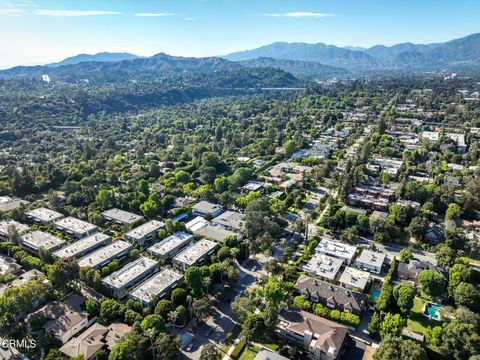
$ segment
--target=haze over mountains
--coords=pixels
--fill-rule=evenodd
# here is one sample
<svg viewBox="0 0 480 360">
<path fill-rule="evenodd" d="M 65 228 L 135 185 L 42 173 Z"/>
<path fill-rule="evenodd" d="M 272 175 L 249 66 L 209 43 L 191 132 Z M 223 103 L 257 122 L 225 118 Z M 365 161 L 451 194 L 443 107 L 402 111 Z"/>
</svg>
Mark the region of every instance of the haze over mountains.
<svg viewBox="0 0 480 360">
<path fill-rule="evenodd" d="M 424 69 L 457 66 L 480 65 L 480 34 L 475 34 L 440 44 L 423 44 L 417 45 L 409 43 L 398 44 L 390 47 L 379 45 L 366 49 L 361 48 L 341 47 L 320 43 L 316 44 L 279 42 L 253 49 L 234 53 L 225 56 L 225 58 L 234 61 L 241 61 L 264 57 L 288 60 L 315 61 L 327 65 L 338 67 L 343 67 L 349 70 L 402 69 Z"/>
<path fill-rule="evenodd" d="M 80 54 L 75 56 L 69 57 L 59 62 L 47 64 L 47 66 L 56 67 L 64 65 L 68 65 L 77 64 L 83 62 L 95 61 L 98 62 L 113 62 L 126 60 L 130 60 L 135 59 L 140 57 L 131 53 L 119 52 L 101 52 L 96 54 Z"/>
<path fill-rule="evenodd" d="M 211 57 L 199 58 L 170 56 L 162 53 L 149 57 L 141 57 L 128 53 L 100 53 L 93 55 L 82 54 L 68 58 L 60 62 L 41 66 L 19 66 L 0 72 L 0 79 L 40 79 L 42 75 L 48 75 L 53 81 L 76 82 L 87 79 L 91 83 L 103 84 L 130 81 L 143 81 L 186 82 L 190 85 L 216 87 L 275 87 L 298 86 L 302 80 L 314 80 L 358 72 L 382 70 L 427 70 L 469 68 L 480 69 L 480 34 L 475 34 L 444 43 L 419 45 L 408 43 L 398 44 L 390 47 L 379 45 L 370 48 L 338 47 L 334 45 L 278 42 L 255 49 L 238 52 L 221 57 Z"/>
</svg>

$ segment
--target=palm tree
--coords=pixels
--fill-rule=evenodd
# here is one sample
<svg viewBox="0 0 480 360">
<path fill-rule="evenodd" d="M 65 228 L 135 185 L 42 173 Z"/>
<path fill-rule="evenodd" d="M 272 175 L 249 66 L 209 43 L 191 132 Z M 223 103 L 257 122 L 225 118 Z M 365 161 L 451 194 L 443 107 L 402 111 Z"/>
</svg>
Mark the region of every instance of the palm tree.
<svg viewBox="0 0 480 360">
<path fill-rule="evenodd" d="M 7 228 L 7 236 L 9 241 L 15 244 L 17 243 L 18 237 L 18 232 L 17 228 L 14 224 L 10 224 Z"/>
<path fill-rule="evenodd" d="M 172 322 L 174 329 L 175 331 L 176 329 L 176 323 L 178 319 L 179 313 L 175 310 L 168 312 L 168 318 L 171 324 Z"/>
<path fill-rule="evenodd" d="M 204 287 L 205 287 L 207 295 L 209 293 L 209 289 L 212 282 L 211 278 L 209 277 L 204 277 L 206 278 L 203 278 L 202 282 Z"/>
<path fill-rule="evenodd" d="M 152 352 L 153 356 L 153 360 L 154 359 L 156 358 L 155 354 L 154 339 L 156 334 L 154 328 L 150 328 L 145 331 L 145 335 L 150 339 Z"/>
<path fill-rule="evenodd" d="M 232 248 L 230 249 L 230 253 L 232 257 L 232 258 L 236 259 L 239 254 L 240 250 L 237 248 Z"/>
</svg>

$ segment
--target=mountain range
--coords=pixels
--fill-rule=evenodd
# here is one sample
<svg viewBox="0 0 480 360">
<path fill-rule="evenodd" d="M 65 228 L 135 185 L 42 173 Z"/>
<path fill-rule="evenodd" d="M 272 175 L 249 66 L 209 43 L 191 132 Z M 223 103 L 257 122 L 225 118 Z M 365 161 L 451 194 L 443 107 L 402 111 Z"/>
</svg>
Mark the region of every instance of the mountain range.
<svg viewBox="0 0 480 360">
<path fill-rule="evenodd" d="M 0 79 L 41 79 L 43 75 L 48 75 L 52 81 L 69 82 L 78 82 L 87 79 L 90 84 L 102 84 L 135 81 L 153 81 L 167 83 L 171 85 L 220 88 L 281 87 L 299 86 L 303 80 L 314 80 L 358 72 L 382 70 L 429 70 L 467 68 L 480 69 L 480 33 L 443 43 L 429 44 L 402 43 L 390 47 L 379 45 L 368 48 L 352 47 L 340 47 L 319 43 L 315 44 L 279 42 L 253 49 L 234 53 L 221 57 L 206 57 L 202 58 L 170 56 L 162 53 L 149 57 L 141 57 L 128 53 L 111 53 L 103 52 L 92 55 L 82 54 L 68 58 L 63 61 L 42 66 L 20 66 L 0 71 Z"/>
<path fill-rule="evenodd" d="M 279 42 L 264 46 L 255 49 L 237 52 L 224 56 L 227 60 L 238 61 L 244 61 L 264 57 L 276 59 L 302 61 L 312 61 L 336 67 L 342 67 L 348 70 L 359 71 L 381 69 L 435 69 L 460 66 L 480 66 L 480 33 L 442 43 L 432 44 L 421 44 L 403 43 L 388 47 L 381 45 L 374 46 L 370 48 L 342 47 L 320 43 L 315 44 L 301 43 L 291 43 Z"/>
<path fill-rule="evenodd" d="M 119 52 L 100 52 L 95 54 L 79 54 L 75 56 L 69 57 L 59 62 L 47 64 L 47 66 L 54 67 L 77 64 L 83 62 L 89 62 L 93 61 L 100 62 L 113 62 L 126 60 L 130 60 L 135 59 L 140 57 L 131 53 Z"/>
<path fill-rule="evenodd" d="M 131 60 L 109 61 L 89 61 L 60 65 L 34 66 L 21 66 L 2 71 L 0 71 L 0 79 L 41 79 L 43 75 L 48 75 L 51 81 L 58 81 L 72 83 L 88 80 L 89 84 L 104 84 L 135 81 L 154 81 L 172 85 L 215 88 L 283 87 L 298 85 L 298 80 L 288 72 L 270 67 L 256 67 L 246 66 L 218 57 L 195 58 L 191 57 L 176 57 L 162 53 L 146 58 L 137 57 Z"/>
</svg>

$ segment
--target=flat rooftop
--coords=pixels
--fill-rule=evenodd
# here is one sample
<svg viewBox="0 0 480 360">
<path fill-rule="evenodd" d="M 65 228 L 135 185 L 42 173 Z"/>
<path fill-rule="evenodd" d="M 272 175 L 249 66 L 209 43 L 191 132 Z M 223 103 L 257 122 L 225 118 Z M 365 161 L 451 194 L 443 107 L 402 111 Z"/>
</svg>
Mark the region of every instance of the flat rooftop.
<svg viewBox="0 0 480 360">
<path fill-rule="evenodd" d="M 17 230 L 18 234 L 20 234 L 24 233 L 30 229 L 30 227 L 26 225 L 20 223 L 14 220 L 2 220 L 4 221 L 0 221 L 0 235 L 7 237 L 8 235 L 8 230 L 9 226 L 14 225 Z"/>
<path fill-rule="evenodd" d="M 102 215 L 105 219 L 110 220 L 124 224 L 131 224 L 139 220 L 143 219 L 143 217 L 139 215 L 130 212 L 115 208 L 114 208 L 103 212 Z"/>
<path fill-rule="evenodd" d="M 171 252 L 180 247 L 186 244 L 194 238 L 194 236 L 188 233 L 184 232 L 178 232 L 174 234 L 167 237 L 161 241 L 155 244 L 147 249 L 148 251 L 156 254 L 162 257 L 168 256 Z"/>
<path fill-rule="evenodd" d="M 217 243 L 206 239 L 202 239 L 187 248 L 174 257 L 174 260 L 189 265 L 193 264 L 219 245 Z"/>
<path fill-rule="evenodd" d="M 245 185 L 241 187 L 242 190 L 251 191 L 256 191 L 260 189 L 264 186 L 264 183 L 259 181 L 249 180 Z"/>
<path fill-rule="evenodd" d="M 308 263 L 304 268 L 306 272 L 320 276 L 329 279 L 334 279 L 343 263 L 344 262 L 340 259 L 323 254 L 319 253 L 315 253 L 311 259 Z"/>
<path fill-rule="evenodd" d="M 366 264 L 377 267 L 381 267 L 385 261 L 386 255 L 382 253 L 376 252 L 366 249 L 364 249 L 356 260 L 356 261 L 361 263 Z"/>
<path fill-rule="evenodd" d="M 245 216 L 246 215 L 239 212 L 231 211 L 225 211 L 225 212 L 221 214 L 210 221 L 214 224 L 223 226 L 228 227 L 239 230 L 243 227 Z"/>
<path fill-rule="evenodd" d="M 207 226 L 200 228 L 195 231 L 195 234 L 208 238 L 221 242 L 222 242 L 227 238 L 231 236 L 237 236 L 237 234 L 224 228 L 219 226 L 215 226 L 208 224 Z"/>
<path fill-rule="evenodd" d="M 102 282 L 113 288 L 119 289 L 123 288 L 139 277 L 146 272 L 147 272 L 158 266 L 158 262 L 149 258 L 143 256 L 131 262 L 124 266 L 120 269 L 114 272 L 108 276 L 102 279 Z"/>
<path fill-rule="evenodd" d="M 19 243 L 23 244 L 37 251 L 41 246 L 48 250 L 56 248 L 64 244 L 65 242 L 64 240 L 57 237 L 52 234 L 37 230 L 32 232 L 31 232 L 24 235 L 19 238 Z"/>
<path fill-rule="evenodd" d="M 40 207 L 32 210 L 26 213 L 27 216 L 36 219 L 40 220 L 42 222 L 46 222 L 48 223 L 56 221 L 64 217 L 64 215 L 58 212 L 44 207 Z"/>
<path fill-rule="evenodd" d="M 145 303 L 149 303 L 167 289 L 176 283 L 182 280 L 184 276 L 174 271 L 169 269 L 165 269 L 160 272 L 152 277 L 134 290 L 130 293 L 132 297 L 134 297 L 140 300 Z"/>
<path fill-rule="evenodd" d="M 72 217 L 69 217 L 58 220 L 55 223 L 56 226 L 67 230 L 75 233 L 82 234 L 88 232 L 93 231 L 97 229 L 97 226 L 82 220 Z"/>
<path fill-rule="evenodd" d="M 193 206 L 192 205 L 192 210 L 197 211 L 203 213 L 211 214 L 223 209 L 223 207 L 222 206 L 218 204 L 214 204 L 206 201 L 201 201 Z"/>
<path fill-rule="evenodd" d="M 165 225 L 162 221 L 152 220 L 148 222 L 139 226 L 132 230 L 131 230 L 124 235 L 135 240 L 139 240 L 159 230 Z"/>
<path fill-rule="evenodd" d="M 318 252 L 320 252 L 337 257 L 351 260 L 354 256 L 356 251 L 356 246 L 349 245 L 335 241 L 324 238 L 320 242 L 317 246 L 315 250 Z"/>
<path fill-rule="evenodd" d="M 15 260 L 9 257 L 2 255 L 0 255 L 0 274 L 3 275 L 5 274 L 17 272 L 18 270 L 22 269 L 21 265 L 17 264 Z"/>
<path fill-rule="evenodd" d="M 187 223 L 185 225 L 187 229 L 193 232 L 195 232 L 200 229 L 208 225 L 209 223 L 210 222 L 202 217 L 198 216 L 196 217 Z"/>
<path fill-rule="evenodd" d="M 79 264 L 82 267 L 96 267 L 104 264 L 109 261 L 126 252 L 133 246 L 125 241 L 120 240 L 101 248 L 86 256 L 80 259 Z"/>
<path fill-rule="evenodd" d="M 339 279 L 339 282 L 348 286 L 361 289 L 363 291 L 367 284 L 370 277 L 370 273 L 354 268 L 350 267 L 346 267 Z"/>
<path fill-rule="evenodd" d="M 60 258 L 75 257 L 79 254 L 83 254 L 94 248 L 100 244 L 105 242 L 110 239 L 110 236 L 106 235 L 102 233 L 96 233 L 92 235 L 84 238 L 83 238 L 60 249 L 54 252 L 53 255 Z"/>
</svg>

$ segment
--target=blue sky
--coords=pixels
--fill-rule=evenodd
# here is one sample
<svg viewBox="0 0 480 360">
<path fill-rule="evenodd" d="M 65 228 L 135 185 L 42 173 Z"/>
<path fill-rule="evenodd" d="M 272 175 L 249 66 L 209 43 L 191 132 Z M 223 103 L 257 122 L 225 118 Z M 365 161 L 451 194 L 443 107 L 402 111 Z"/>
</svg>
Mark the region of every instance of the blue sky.
<svg viewBox="0 0 480 360">
<path fill-rule="evenodd" d="M 476 0 L 234 0 L 6 0 L 0 0 L 0 68 L 23 64 L 47 63 L 80 53 L 93 53 L 101 51 L 126 51 L 145 56 L 163 52 L 174 55 L 193 56 L 223 55 L 235 51 L 253 48 L 277 41 L 318 43 L 322 42 L 339 46 L 371 46 L 377 44 L 391 45 L 401 42 L 428 43 L 446 41 L 480 31 L 480 1 Z"/>
</svg>

